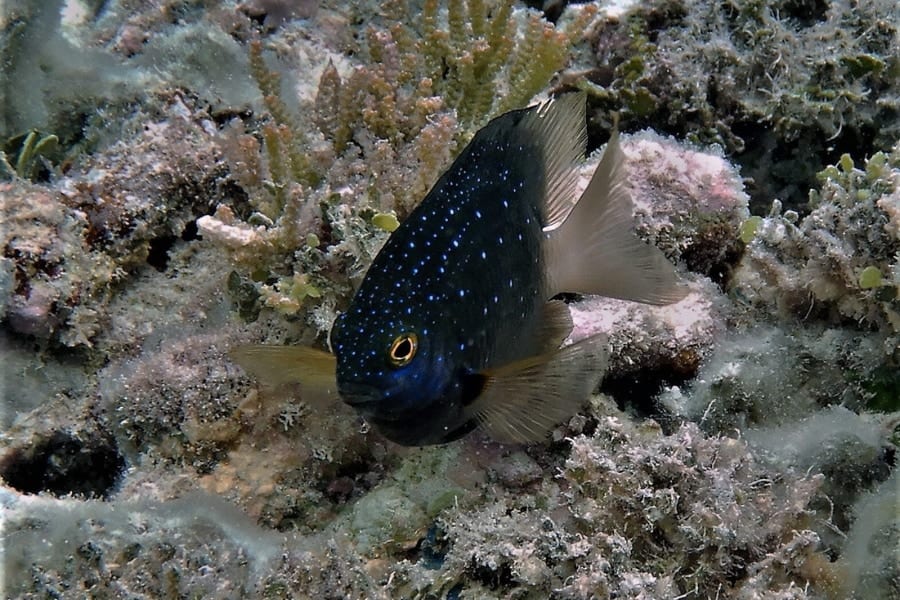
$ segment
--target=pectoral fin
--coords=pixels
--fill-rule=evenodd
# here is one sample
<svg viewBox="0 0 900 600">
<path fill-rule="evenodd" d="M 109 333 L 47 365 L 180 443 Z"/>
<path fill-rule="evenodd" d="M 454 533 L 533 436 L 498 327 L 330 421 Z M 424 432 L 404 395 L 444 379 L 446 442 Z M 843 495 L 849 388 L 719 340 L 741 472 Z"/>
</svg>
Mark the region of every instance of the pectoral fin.
<svg viewBox="0 0 900 600">
<path fill-rule="evenodd" d="M 289 384 L 299 384 L 304 392 L 308 392 L 318 395 L 336 396 L 336 360 L 333 354 L 312 348 L 299 346 L 253 345 L 241 345 L 230 350 L 229 355 L 235 362 L 252 375 L 263 385 L 273 387 Z"/>
<path fill-rule="evenodd" d="M 542 440 L 552 428 L 575 413 L 587 399 L 598 383 L 607 363 L 607 340 L 605 335 L 599 334 L 554 351 L 520 360 L 482 373 L 484 384 L 480 395 L 466 409 L 491 436 L 499 441 L 524 443 Z"/>
</svg>

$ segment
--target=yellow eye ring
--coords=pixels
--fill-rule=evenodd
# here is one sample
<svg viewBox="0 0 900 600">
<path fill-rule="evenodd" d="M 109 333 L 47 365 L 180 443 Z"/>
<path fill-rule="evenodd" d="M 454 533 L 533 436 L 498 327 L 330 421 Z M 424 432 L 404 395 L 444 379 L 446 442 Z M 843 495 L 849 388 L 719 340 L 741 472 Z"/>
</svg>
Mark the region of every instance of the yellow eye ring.
<svg viewBox="0 0 900 600">
<path fill-rule="evenodd" d="M 393 340 L 388 355 L 389 360 L 392 366 L 397 367 L 401 367 L 407 365 L 414 357 L 416 353 L 418 344 L 417 336 L 413 333 L 403 333 Z"/>
</svg>

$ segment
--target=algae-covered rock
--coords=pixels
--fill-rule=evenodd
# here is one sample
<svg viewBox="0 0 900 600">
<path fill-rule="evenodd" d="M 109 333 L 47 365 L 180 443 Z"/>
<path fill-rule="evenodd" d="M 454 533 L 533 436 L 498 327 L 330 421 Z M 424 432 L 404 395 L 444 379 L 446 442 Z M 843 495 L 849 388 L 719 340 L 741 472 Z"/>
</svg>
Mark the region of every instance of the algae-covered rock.
<svg viewBox="0 0 900 600">
<path fill-rule="evenodd" d="M 616 11 L 592 31 L 592 60 L 582 58 L 579 67 L 588 71 L 599 123 L 610 124 L 608 112 L 620 111 L 625 130 L 647 127 L 705 144 L 717 143 L 742 166 L 755 213 L 760 215 L 777 196 L 792 210 L 805 209 L 807 190 L 815 184 L 815 173 L 846 151 L 858 162 L 878 151 L 888 152 L 900 136 L 900 57 L 897 40 L 900 23 L 894 1 L 876 0 L 859 4 L 842 0 L 815 2 L 734 0 L 727 2 L 700 0 L 655 0 L 630 4 L 624 11 Z"/>
</svg>

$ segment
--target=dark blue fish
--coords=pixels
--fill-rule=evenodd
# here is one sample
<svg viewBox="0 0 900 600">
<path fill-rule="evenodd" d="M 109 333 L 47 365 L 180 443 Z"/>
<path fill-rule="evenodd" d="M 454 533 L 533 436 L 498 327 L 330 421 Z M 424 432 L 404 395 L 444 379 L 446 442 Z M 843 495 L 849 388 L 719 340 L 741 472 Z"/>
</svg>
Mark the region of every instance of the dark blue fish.
<svg viewBox="0 0 900 600">
<path fill-rule="evenodd" d="M 618 138 L 614 134 L 592 178 L 579 200 L 575 189 L 586 146 L 584 95 L 572 94 L 541 105 L 504 114 L 482 128 L 418 206 L 388 240 L 369 269 L 348 310 L 338 318 L 330 335 L 334 355 L 306 348 L 253 346 L 236 349 L 237 361 L 266 382 L 298 381 L 311 387 L 336 386 L 340 396 L 389 439 L 408 446 L 450 442 L 481 426 L 496 438 L 507 441 L 541 440 L 554 425 L 575 413 L 597 384 L 606 363 L 606 337 L 598 335 L 560 348 L 573 327 L 566 305 L 551 298 L 564 291 L 597 294 L 655 304 L 673 303 L 686 295 L 671 265 L 660 251 L 640 241 L 632 232 L 632 210 Z"/>
</svg>

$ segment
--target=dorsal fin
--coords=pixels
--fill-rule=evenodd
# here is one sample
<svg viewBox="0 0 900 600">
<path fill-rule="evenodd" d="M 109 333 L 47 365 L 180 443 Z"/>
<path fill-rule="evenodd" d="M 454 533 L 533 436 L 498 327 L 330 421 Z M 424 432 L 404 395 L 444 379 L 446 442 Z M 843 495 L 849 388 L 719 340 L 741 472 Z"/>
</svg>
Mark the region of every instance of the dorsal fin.
<svg viewBox="0 0 900 600">
<path fill-rule="evenodd" d="M 541 105 L 527 115 L 519 125 L 528 129 L 537 146 L 542 149 L 543 164 L 538 167 L 544 172 L 545 182 L 543 214 L 545 230 L 555 229 L 565 220 L 575 205 L 575 191 L 578 178 L 578 167 L 584 159 L 587 141 L 585 114 L 585 93 L 579 92 L 564 95 Z"/>
</svg>

